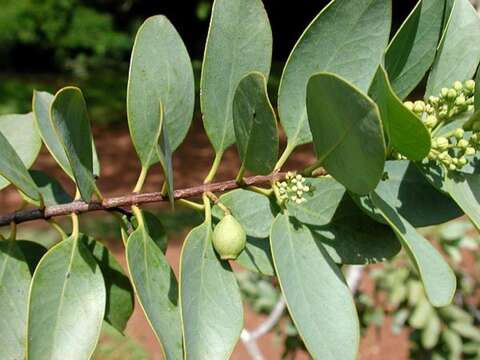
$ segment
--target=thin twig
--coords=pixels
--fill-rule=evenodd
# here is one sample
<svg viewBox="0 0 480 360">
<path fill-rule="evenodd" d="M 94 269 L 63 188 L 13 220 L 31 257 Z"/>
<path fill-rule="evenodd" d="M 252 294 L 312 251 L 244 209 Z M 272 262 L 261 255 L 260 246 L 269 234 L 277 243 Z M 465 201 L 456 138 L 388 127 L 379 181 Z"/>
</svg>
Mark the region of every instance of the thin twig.
<svg viewBox="0 0 480 360">
<path fill-rule="evenodd" d="M 13 222 L 17 224 L 29 221 L 41 219 L 48 219 L 73 213 L 77 214 L 95 211 L 119 211 L 128 215 L 128 210 L 124 209 L 136 205 L 168 201 L 168 197 L 164 196 L 159 192 L 135 194 L 135 193 L 118 197 L 104 198 L 102 202 L 94 201 L 87 203 L 83 201 L 74 201 L 70 203 L 45 207 L 46 208 L 27 209 L 5 214 L 0 216 L 0 226 L 4 226 L 9 225 Z M 244 178 L 244 182 L 241 186 L 234 180 L 205 184 L 189 188 L 176 190 L 174 192 L 174 199 L 182 199 L 198 197 L 205 192 L 223 192 L 237 188 L 269 183 L 273 181 L 282 181 L 285 177 L 287 173 L 274 173 L 274 174 L 263 176 L 255 176 Z"/>
</svg>

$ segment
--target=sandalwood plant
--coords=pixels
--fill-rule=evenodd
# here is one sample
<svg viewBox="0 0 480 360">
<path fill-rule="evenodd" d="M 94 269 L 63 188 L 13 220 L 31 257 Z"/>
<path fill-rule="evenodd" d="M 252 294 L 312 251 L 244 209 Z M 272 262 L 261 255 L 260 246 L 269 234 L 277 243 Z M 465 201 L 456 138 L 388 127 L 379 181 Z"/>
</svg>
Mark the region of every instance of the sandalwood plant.
<svg viewBox="0 0 480 360">
<path fill-rule="evenodd" d="M 419 227 L 440 224 L 465 214 L 478 229 L 480 225 L 480 182 L 478 160 L 480 141 L 480 98 L 474 79 L 480 59 L 480 20 L 468 0 L 421 0 L 391 37 L 391 0 L 334 0 L 318 13 L 299 39 L 285 64 L 274 109 L 267 90 L 272 54 L 272 32 L 261 0 L 214 0 L 201 73 L 200 102 L 203 124 L 216 156 L 203 184 L 187 189 L 175 189 L 172 155 L 182 143 L 193 118 L 195 94 L 194 78 L 189 54 L 173 25 L 163 16 L 151 16 L 138 30 L 131 57 L 126 107 L 131 138 L 141 164 L 141 172 L 131 194 L 108 199 L 95 182 L 101 173 L 85 101 L 81 90 L 71 86 L 60 89 L 55 95 L 35 90 L 30 114 L 0 117 L 0 190 L 10 185 L 17 189 L 25 205 L 13 213 L 0 215 L 0 226 L 11 226 L 10 234 L 0 241 L 0 359 L 89 359 L 96 346 L 103 320 L 123 332 L 133 309 L 135 295 L 167 359 L 229 359 L 243 329 L 243 309 L 239 287 L 231 267 L 233 260 L 244 268 L 277 278 L 291 317 L 311 357 L 318 359 L 355 359 L 359 343 L 359 322 L 352 295 L 341 272 L 344 265 L 383 262 L 394 257 L 403 248 L 417 271 L 428 301 L 434 308 L 449 305 L 457 286 L 454 273 L 439 251 L 415 229 Z M 160 218 L 142 209 L 142 204 L 169 201 L 172 207 L 187 206 L 204 214 L 204 223 L 190 231 L 183 244 L 178 280 L 165 257 L 167 243 Z M 117 218 L 129 270 L 127 275 L 104 245 L 79 230 L 82 212 L 105 210 Z M 17 225 L 35 219 L 43 219 L 60 232 L 58 243 L 47 249 L 28 239 L 17 239 Z M 30 170 L 43 144 L 76 186 L 76 194 L 68 194 L 57 180 L 39 170 Z M 235 144 L 242 164 L 235 180 L 214 182 L 225 150 Z M 298 146 L 313 142 L 317 161 L 305 169 L 284 169 L 285 163 Z M 142 191 L 149 169 L 159 162 L 163 171 L 164 187 L 154 194 Z M 72 227 L 68 231 L 57 225 L 56 216 L 71 216 Z M 279 157 L 279 127 L 285 134 L 288 142 Z"/>
</svg>

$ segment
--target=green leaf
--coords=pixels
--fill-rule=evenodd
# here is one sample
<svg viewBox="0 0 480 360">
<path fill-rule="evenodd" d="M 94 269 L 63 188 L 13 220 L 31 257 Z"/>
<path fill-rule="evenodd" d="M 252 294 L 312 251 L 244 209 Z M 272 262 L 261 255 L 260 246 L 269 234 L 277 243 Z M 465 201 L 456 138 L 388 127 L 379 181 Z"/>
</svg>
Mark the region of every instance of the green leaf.
<svg viewBox="0 0 480 360">
<path fill-rule="evenodd" d="M 180 264 L 180 299 L 183 328 L 185 359 L 225 359 L 229 358 L 240 336 L 243 325 L 243 311 L 240 293 L 236 279 L 228 263 L 220 260 L 213 249 L 211 224 L 206 222 L 192 230 L 187 237 L 183 246 Z"/>
<path fill-rule="evenodd" d="M 237 146 L 238 151 L 244 168 L 256 174 L 267 175 L 273 171 L 278 155 L 278 149 L 279 143 L 276 116 L 273 108 L 268 97 L 267 88 L 267 82 L 265 77 L 262 73 L 256 72 L 252 72 L 242 78 L 236 89 L 233 101 L 233 120 Z"/>
<path fill-rule="evenodd" d="M 0 242 L 0 297 L 3 301 L 0 301 L 0 334 L 0 358 L 8 360 L 11 359 L 23 359 L 25 355 L 26 329 L 28 301 L 28 294 L 31 278 L 28 265 L 16 241 L 11 241 L 5 240 Z"/>
<path fill-rule="evenodd" d="M 269 276 L 274 276 L 274 271 L 273 262 L 270 249 L 270 244 L 268 238 L 258 238 L 247 236 L 247 242 L 245 248 L 236 259 L 236 262 L 248 270 Z"/>
<path fill-rule="evenodd" d="M 456 81 L 463 81 L 472 78 L 476 70 L 480 60 L 480 42 L 476 40 L 480 37 L 480 20 L 476 11 L 469 0 L 456 0 L 453 6 L 447 26 L 441 40 L 437 55 L 427 82 L 425 97 L 432 95 L 438 95 L 443 87 L 449 87 Z"/>
<path fill-rule="evenodd" d="M 480 111 L 480 71 L 477 71 L 475 82 L 476 83 L 474 97 L 474 106 L 475 112 L 476 112 Z"/>
<path fill-rule="evenodd" d="M 422 329 L 426 327 L 428 323 L 429 319 L 434 311 L 430 303 L 423 296 L 420 301 L 415 307 L 409 320 L 410 326 L 414 329 Z"/>
<path fill-rule="evenodd" d="M 0 116 L 0 134 L 3 134 L 4 136 L 20 158 L 27 169 L 31 167 L 38 155 L 41 148 L 41 140 L 35 128 L 32 113 L 22 115 L 6 115 Z M 8 180 L 1 176 L 0 177 L 0 190 L 11 184 Z"/>
<path fill-rule="evenodd" d="M 127 262 L 132 281 L 138 298 L 149 323 L 162 347 L 163 354 L 166 359 L 182 359 L 182 338 L 180 316 L 178 304 L 178 287 L 176 278 L 162 251 L 151 238 L 142 223 L 129 237 L 126 250 Z"/>
<path fill-rule="evenodd" d="M 323 246 L 330 256 L 336 263 L 343 264 L 367 264 L 381 262 L 394 257 L 400 251 L 401 247 L 394 233 L 389 227 L 374 221 L 364 214 L 355 204 L 348 195 L 345 195 L 337 209 L 331 222 L 324 226 L 309 227 L 314 236 Z"/>
<path fill-rule="evenodd" d="M 373 190 L 381 179 L 385 162 L 385 142 L 378 107 L 363 93 L 344 80 L 333 74 L 322 73 L 313 76 L 309 81 L 307 87 L 307 110 L 317 156 L 323 167 L 337 180 L 352 192 L 362 194 Z"/>
<path fill-rule="evenodd" d="M 51 120 L 50 111 L 51 104 L 55 96 L 47 92 L 36 91 L 34 90 L 32 102 L 33 111 L 35 123 L 39 134 L 49 152 L 67 175 L 74 180 L 74 178 L 68 159 L 62 144 Z M 100 175 L 100 165 L 95 145 L 92 138 L 93 158 L 93 173 L 96 177 Z"/>
<path fill-rule="evenodd" d="M 444 328 L 441 334 L 443 341 L 446 345 L 453 359 L 460 358 L 461 358 L 463 344 L 462 343 L 461 337 L 455 332 L 447 328 Z"/>
<path fill-rule="evenodd" d="M 456 279 L 454 273 L 442 257 L 430 242 L 417 233 L 414 228 L 385 201 L 373 191 L 370 196 L 373 203 L 379 210 L 398 236 L 410 259 L 414 264 L 419 273 L 425 289 L 427 297 L 432 305 L 438 307 L 448 305 L 451 301 L 455 292 L 456 286 Z"/>
<path fill-rule="evenodd" d="M 36 202 L 41 202 L 41 196 L 37 187 L 21 159 L 12 146 L 0 131 L 0 147 L 2 150 L 0 153 L 0 174 L 4 177 L 22 192 L 26 196 L 30 199 Z"/>
<path fill-rule="evenodd" d="M 174 206 L 174 189 L 173 170 L 172 155 L 172 151 L 170 147 L 169 137 L 167 133 L 168 129 L 164 116 L 165 115 L 163 103 L 161 101 L 160 106 L 161 117 L 160 124 L 160 132 L 158 140 L 158 144 L 156 147 L 156 153 L 158 157 L 160 163 L 163 170 L 164 180 L 166 184 L 167 193 L 172 209 Z"/>
<path fill-rule="evenodd" d="M 236 189 L 220 196 L 220 202 L 228 208 L 236 219 L 243 227 L 247 235 L 258 238 L 267 238 L 270 232 L 270 228 L 273 221 L 278 210 L 275 204 L 266 196 L 250 191 L 242 189 Z M 223 218 L 224 212 L 217 206 L 212 207 L 212 214 L 219 220 Z"/>
<path fill-rule="evenodd" d="M 35 170 L 30 170 L 29 172 L 39 191 L 43 199 L 46 206 L 52 206 L 60 204 L 64 204 L 73 201 L 72 197 L 65 191 L 60 183 L 55 179 L 43 172 Z"/>
<path fill-rule="evenodd" d="M 289 147 L 293 148 L 301 144 L 310 142 L 312 138 L 309 128 L 309 122 L 305 105 L 307 97 L 306 87 L 309 79 L 313 74 L 320 72 L 328 72 L 337 74 L 349 81 L 361 90 L 366 92 L 382 59 L 387 44 L 390 31 L 391 15 L 391 0 L 337 0 L 332 2 L 321 11 L 305 30 L 292 51 L 284 68 L 279 89 L 278 107 L 281 123 L 287 135 Z"/>
<path fill-rule="evenodd" d="M 380 197 L 392 207 L 407 221 L 414 227 L 421 227 L 435 225 L 447 222 L 461 216 L 463 212 L 450 197 L 434 188 L 425 178 L 414 164 L 408 161 L 399 160 L 401 161 L 387 161 L 385 168 L 386 175 L 384 180 L 379 183 L 375 191 Z M 354 198 L 364 211 L 377 221 L 384 222 L 383 218 L 373 205 L 368 196 Z"/>
<path fill-rule="evenodd" d="M 479 174 L 474 174 L 452 173 L 450 171 L 444 179 L 444 186 L 445 188 L 453 199 L 469 218 L 478 230 L 480 228 L 480 178 Z"/>
<path fill-rule="evenodd" d="M 430 150 L 431 144 L 431 135 L 419 117 L 405 107 L 402 102 L 395 94 L 391 86 L 385 70 L 380 66 L 372 83 L 369 90 L 369 94 L 379 107 L 382 121 L 390 147 L 394 149 L 411 160 L 421 160 L 427 156 Z"/>
<path fill-rule="evenodd" d="M 143 223 L 145 230 L 149 235 L 157 246 L 161 249 L 162 253 L 165 254 L 167 249 L 168 241 L 167 235 L 164 227 L 162 223 L 158 217 L 154 214 L 148 211 L 141 209 L 141 211 L 143 218 Z M 134 227 L 138 229 L 138 222 L 136 218 L 134 218 Z"/>
<path fill-rule="evenodd" d="M 303 195 L 306 200 L 306 202 L 299 204 L 289 201 L 285 204 L 290 216 L 291 215 L 298 219 L 300 222 L 319 226 L 328 224 L 332 219 L 345 193 L 345 188 L 333 178 L 329 177 L 323 177 L 319 178 L 306 178 L 307 182 L 310 186 L 310 192 Z"/>
<path fill-rule="evenodd" d="M 359 341 L 359 324 L 354 302 L 352 296 L 340 270 L 320 243 L 315 240 L 308 228 L 299 224 L 292 224 L 287 215 L 278 215 L 272 227 L 270 239 L 273 258 L 277 275 L 291 316 L 311 356 L 318 359 L 356 359 Z"/>
<path fill-rule="evenodd" d="M 396 94 L 402 99 L 406 98 L 419 83 L 430 68 L 435 58 L 437 47 L 442 31 L 442 23 L 445 5 L 445 0 L 422 0 L 417 2 L 415 7 L 401 26 L 390 43 L 385 55 L 385 68 L 391 81 L 392 87 Z"/>
<path fill-rule="evenodd" d="M 41 260 L 33 276 L 29 297 L 27 358 L 31 360 L 42 359 L 89 359 L 95 348 L 99 337 L 105 309 L 106 297 L 104 281 L 99 267 L 92 255 L 84 245 L 82 239 L 70 237 L 50 249 Z"/>
<path fill-rule="evenodd" d="M 421 336 L 421 340 L 422 346 L 426 349 L 433 349 L 438 343 L 440 335 L 442 329 L 442 325 L 438 316 L 434 313 L 430 317 L 425 327 L 422 332 Z"/>
<path fill-rule="evenodd" d="M 268 17 L 261 0 L 214 0 L 202 68 L 200 91 L 201 108 L 206 132 L 217 154 L 221 154 L 229 146 L 235 142 L 235 137 L 232 113 L 232 104 L 236 88 L 243 76 L 254 71 L 259 72 L 268 78 L 270 68 L 272 52 L 272 35 Z"/>
<path fill-rule="evenodd" d="M 143 167 L 147 168 L 160 160 L 151 156 L 152 149 L 156 147 L 158 140 L 157 134 L 160 120 L 159 107 L 160 100 L 164 107 L 164 117 L 169 138 L 168 146 L 174 151 L 183 141 L 190 126 L 194 107 L 194 82 L 192 65 L 186 48 L 180 36 L 174 27 L 165 16 L 158 15 L 148 18 L 139 29 L 136 36 L 131 58 L 127 95 L 127 110 L 130 133 L 136 150 L 140 158 Z"/>
<path fill-rule="evenodd" d="M 106 305 L 104 319 L 115 328 L 122 333 L 125 329 L 127 323 L 133 312 L 134 306 L 134 292 L 129 279 L 125 274 L 121 266 L 110 251 L 102 244 L 92 238 L 83 237 L 84 245 L 89 249 L 99 266 L 105 282 L 106 294 Z"/>
<path fill-rule="evenodd" d="M 16 240 L 17 245 L 20 250 L 24 256 L 25 260 L 27 263 L 32 276 L 38 264 L 41 259 L 45 254 L 47 250 L 44 246 L 38 243 L 32 241 L 24 240 Z"/>
<path fill-rule="evenodd" d="M 75 87 L 65 87 L 57 92 L 51 104 L 50 110 L 51 120 L 65 152 L 82 199 L 87 202 L 91 199 L 93 192 L 98 192 L 93 173 L 93 165 L 92 134 L 85 101 L 81 90 Z"/>
<path fill-rule="evenodd" d="M 480 329 L 474 325 L 463 322 L 454 322 L 450 324 L 450 329 L 451 329 L 455 331 L 463 337 L 469 339 L 479 342 L 480 342 Z"/>
</svg>

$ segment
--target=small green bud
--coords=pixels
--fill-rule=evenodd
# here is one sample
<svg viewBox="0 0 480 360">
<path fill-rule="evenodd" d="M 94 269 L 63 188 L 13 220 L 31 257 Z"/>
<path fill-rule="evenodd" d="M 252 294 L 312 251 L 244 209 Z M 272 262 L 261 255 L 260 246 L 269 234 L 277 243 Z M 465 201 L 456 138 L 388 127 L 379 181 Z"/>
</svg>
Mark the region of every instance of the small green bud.
<svg viewBox="0 0 480 360">
<path fill-rule="evenodd" d="M 458 161 L 458 165 L 462 166 L 462 167 L 466 165 L 467 163 L 467 159 L 465 157 L 461 157 Z"/>
<path fill-rule="evenodd" d="M 475 81 L 473 80 L 466 80 L 464 86 L 465 84 L 465 88 L 470 92 L 473 92 L 475 89 Z"/>
<path fill-rule="evenodd" d="M 457 106 L 461 106 L 465 105 L 466 101 L 465 97 L 462 95 L 461 95 L 456 98 L 455 103 Z"/>
<path fill-rule="evenodd" d="M 437 157 L 436 153 L 432 151 L 430 151 L 427 157 L 428 157 L 429 160 L 435 160 Z"/>
<path fill-rule="evenodd" d="M 460 139 L 462 139 L 464 135 L 464 130 L 461 128 L 457 128 L 454 133 L 455 138 Z"/>
<path fill-rule="evenodd" d="M 245 231 L 241 225 L 231 214 L 227 214 L 217 225 L 214 230 L 212 239 L 214 247 L 222 260 L 236 259 L 246 246 L 246 235 Z"/>
<path fill-rule="evenodd" d="M 448 95 L 448 93 L 449 89 L 447 88 L 442 88 L 441 91 L 441 96 L 443 97 L 447 97 Z"/>
<path fill-rule="evenodd" d="M 436 96 L 430 96 L 428 100 L 432 105 L 437 105 L 439 101 L 439 98 Z"/>
<path fill-rule="evenodd" d="M 461 91 L 463 88 L 463 86 L 461 82 L 459 81 L 455 81 L 453 85 L 453 88 L 457 91 Z"/>
<path fill-rule="evenodd" d="M 453 171 L 456 170 L 456 166 L 453 164 L 451 164 L 448 166 L 449 170 Z"/>
<path fill-rule="evenodd" d="M 413 109 L 413 111 L 417 113 L 421 113 L 425 111 L 425 104 L 424 102 L 419 100 L 420 101 L 415 101 Z"/>
<path fill-rule="evenodd" d="M 463 148 L 467 148 L 469 144 L 469 142 L 468 141 L 464 139 L 460 139 L 457 144 L 458 147 Z"/>
<path fill-rule="evenodd" d="M 441 151 L 445 150 L 448 148 L 449 142 L 447 138 L 443 137 L 440 137 L 436 138 L 436 148 L 437 148 Z"/>
<path fill-rule="evenodd" d="M 457 91 L 454 89 L 449 89 L 447 93 L 447 98 L 450 99 L 455 99 L 457 96 Z"/>
<path fill-rule="evenodd" d="M 433 128 L 438 122 L 437 118 L 433 115 L 428 115 L 424 122 L 424 123 L 427 128 Z"/>
<path fill-rule="evenodd" d="M 474 148 L 472 147 L 467 147 L 465 151 L 465 155 L 470 156 L 476 155 L 475 154 L 476 152 Z"/>
<path fill-rule="evenodd" d="M 447 152 L 443 152 L 438 155 L 438 159 L 443 161 L 444 160 L 448 158 L 449 156 Z"/>
<path fill-rule="evenodd" d="M 478 141 L 478 135 L 476 134 L 472 134 L 470 138 L 470 141 L 474 142 L 474 143 Z"/>
<path fill-rule="evenodd" d="M 410 101 L 406 101 L 405 103 L 404 101 L 404 105 L 408 110 L 412 111 L 414 106 L 414 104 Z"/>
</svg>

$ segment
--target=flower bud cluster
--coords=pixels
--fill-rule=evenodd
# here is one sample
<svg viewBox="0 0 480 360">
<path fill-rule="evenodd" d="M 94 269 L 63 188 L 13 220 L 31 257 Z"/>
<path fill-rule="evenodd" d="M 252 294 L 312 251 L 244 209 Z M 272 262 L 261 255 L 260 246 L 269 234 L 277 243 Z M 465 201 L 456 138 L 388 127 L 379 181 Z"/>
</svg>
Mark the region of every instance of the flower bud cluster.
<svg viewBox="0 0 480 360">
<path fill-rule="evenodd" d="M 458 128 L 444 136 L 436 137 L 432 139 L 432 146 L 428 158 L 429 160 L 433 160 L 445 166 L 449 171 L 460 170 L 469 162 L 468 158 L 476 154 L 476 150 L 480 144 L 479 137 L 475 134 L 466 139 L 464 130 L 462 128 Z"/>
<path fill-rule="evenodd" d="M 439 96 L 430 96 L 426 103 L 420 100 L 414 102 L 408 101 L 403 103 L 407 108 L 420 116 L 425 126 L 429 129 L 435 128 L 438 124 L 443 123 L 454 116 L 462 113 L 466 111 L 473 111 L 475 84 L 475 80 L 468 80 L 463 83 L 456 80 L 451 88 L 442 88 Z"/>
<path fill-rule="evenodd" d="M 312 190 L 310 186 L 302 175 L 292 172 L 288 172 L 286 176 L 284 181 L 276 183 L 276 184 L 281 202 L 291 201 L 297 204 L 300 204 L 307 201 L 304 196 Z"/>
</svg>

